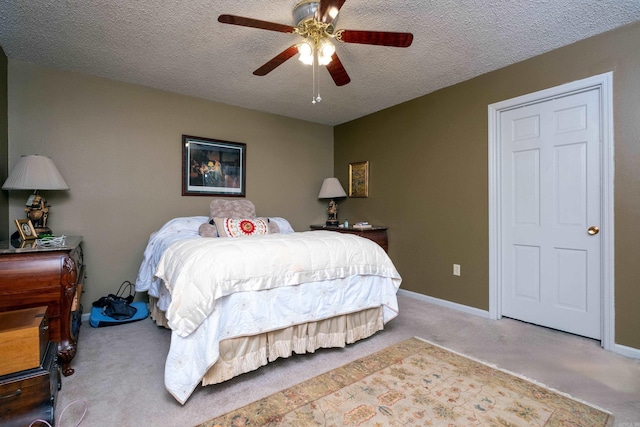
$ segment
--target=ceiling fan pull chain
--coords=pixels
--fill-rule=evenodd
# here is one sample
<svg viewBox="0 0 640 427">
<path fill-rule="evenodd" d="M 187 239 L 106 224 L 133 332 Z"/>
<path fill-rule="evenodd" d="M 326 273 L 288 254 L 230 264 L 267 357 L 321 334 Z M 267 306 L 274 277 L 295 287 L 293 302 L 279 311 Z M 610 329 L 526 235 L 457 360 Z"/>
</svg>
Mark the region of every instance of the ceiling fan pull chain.
<svg viewBox="0 0 640 427">
<path fill-rule="evenodd" d="M 319 103 L 322 99 L 320 96 L 319 89 L 319 64 L 318 60 L 319 58 L 319 54 L 317 48 L 314 51 L 315 58 L 314 65 L 314 79 L 316 83 L 316 93 L 317 95 L 315 101 Z M 317 47 L 317 42 L 316 45 Z"/>
<path fill-rule="evenodd" d="M 317 89 L 316 93 L 317 93 L 316 101 L 319 103 L 322 99 L 320 96 L 319 83 L 319 67 L 320 66 L 316 65 L 316 71 L 315 76 L 317 84 L 316 83 Z"/>
<path fill-rule="evenodd" d="M 319 81 L 318 60 L 318 56 L 317 49 L 314 49 L 314 59 L 312 65 L 312 92 L 313 90 L 312 97 L 312 104 L 319 103 L 322 99 L 319 93 Z"/>
<path fill-rule="evenodd" d="M 311 64 L 312 66 L 312 104 L 316 104 L 315 93 L 315 61 Z"/>
</svg>

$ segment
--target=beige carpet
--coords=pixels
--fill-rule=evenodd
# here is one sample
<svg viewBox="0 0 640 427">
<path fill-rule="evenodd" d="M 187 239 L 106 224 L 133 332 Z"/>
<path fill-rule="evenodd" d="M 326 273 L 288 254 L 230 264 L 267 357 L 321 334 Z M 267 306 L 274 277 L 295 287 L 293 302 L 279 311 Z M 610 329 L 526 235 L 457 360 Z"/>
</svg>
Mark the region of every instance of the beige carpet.
<svg viewBox="0 0 640 427">
<path fill-rule="evenodd" d="M 74 405 L 65 412 L 62 421 L 57 421 L 67 405 L 78 400 L 86 402 L 89 408 L 81 427 L 147 426 L 162 427 L 191 427 L 239 408 L 415 336 L 421 337 L 444 347 L 530 378 L 612 412 L 618 427 L 640 427 L 640 361 L 603 350 L 596 341 L 507 319 L 495 321 L 427 303 L 399 294 L 400 315 L 385 326 L 384 330 L 367 339 L 340 349 L 328 349 L 276 361 L 255 371 L 214 386 L 198 387 L 183 407 L 164 388 L 164 365 L 170 343 L 170 331 L 156 326 L 150 319 L 114 327 L 92 328 L 85 322 L 80 333 L 78 352 L 72 363 L 75 373 L 63 378 L 56 405 L 56 427 L 74 427 L 81 416 L 80 405 Z"/>
<path fill-rule="evenodd" d="M 529 381 L 450 351 L 417 338 L 411 338 L 287 389 L 204 423 L 200 427 L 253 426 L 436 426 L 440 425 L 489 426 L 607 426 L 614 422 L 611 414 Z"/>
</svg>

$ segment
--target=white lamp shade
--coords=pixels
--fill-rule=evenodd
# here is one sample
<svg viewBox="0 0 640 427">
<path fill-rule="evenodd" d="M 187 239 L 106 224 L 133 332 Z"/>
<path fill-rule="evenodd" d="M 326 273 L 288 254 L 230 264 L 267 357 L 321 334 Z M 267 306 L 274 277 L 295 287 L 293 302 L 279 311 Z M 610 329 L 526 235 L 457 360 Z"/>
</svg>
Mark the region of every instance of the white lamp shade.
<svg viewBox="0 0 640 427">
<path fill-rule="evenodd" d="M 330 178 L 326 178 L 323 182 L 318 198 L 323 199 L 329 199 L 343 197 L 348 196 L 337 178 L 333 177 Z"/>
<path fill-rule="evenodd" d="M 36 155 L 27 155 L 20 158 L 2 187 L 3 190 L 67 190 L 70 189 L 53 162 L 49 157 Z"/>
</svg>

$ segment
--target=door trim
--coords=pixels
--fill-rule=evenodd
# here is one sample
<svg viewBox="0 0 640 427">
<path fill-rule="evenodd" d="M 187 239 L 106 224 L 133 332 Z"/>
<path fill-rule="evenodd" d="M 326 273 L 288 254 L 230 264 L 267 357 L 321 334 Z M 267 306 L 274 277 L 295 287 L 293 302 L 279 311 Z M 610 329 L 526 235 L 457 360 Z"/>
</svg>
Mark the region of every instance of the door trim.
<svg viewBox="0 0 640 427">
<path fill-rule="evenodd" d="M 601 132 L 601 226 L 601 275 L 602 333 L 601 345 L 606 350 L 614 350 L 615 344 L 614 279 L 614 142 L 613 133 L 613 72 L 607 72 L 602 74 L 488 105 L 488 130 L 489 238 L 489 318 L 494 319 L 501 319 L 502 262 L 501 173 L 500 113 L 504 111 L 522 107 L 579 92 L 596 89 L 600 92 Z"/>
</svg>

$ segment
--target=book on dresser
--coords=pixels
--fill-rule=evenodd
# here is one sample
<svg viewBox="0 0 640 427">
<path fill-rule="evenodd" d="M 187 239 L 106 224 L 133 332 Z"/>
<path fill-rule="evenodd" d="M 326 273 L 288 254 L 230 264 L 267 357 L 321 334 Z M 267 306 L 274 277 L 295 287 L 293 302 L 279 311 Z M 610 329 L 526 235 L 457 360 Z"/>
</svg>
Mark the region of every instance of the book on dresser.
<svg viewBox="0 0 640 427">
<path fill-rule="evenodd" d="M 367 222 L 356 222 L 353 226 L 354 229 L 369 229 L 373 228 L 373 226 Z"/>
</svg>

